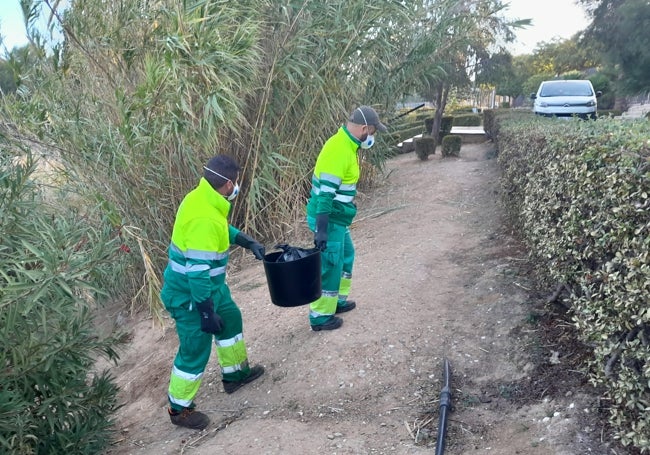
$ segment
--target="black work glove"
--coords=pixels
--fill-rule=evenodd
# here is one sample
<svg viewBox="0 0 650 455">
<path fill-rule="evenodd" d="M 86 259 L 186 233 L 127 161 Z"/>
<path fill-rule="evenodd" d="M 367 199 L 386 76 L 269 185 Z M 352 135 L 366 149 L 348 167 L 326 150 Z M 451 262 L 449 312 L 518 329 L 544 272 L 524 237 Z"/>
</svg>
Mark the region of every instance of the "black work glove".
<svg viewBox="0 0 650 455">
<path fill-rule="evenodd" d="M 203 332 L 217 335 L 223 328 L 223 322 L 220 316 L 214 311 L 213 299 L 210 298 L 196 305 L 200 313 L 201 325 L 201 329 Z"/>
<path fill-rule="evenodd" d="M 316 230 L 314 238 L 314 243 L 317 248 L 322 251 L 325 251 L 327 247 L 328 232 L 329 214 L 321 214 L 316 216 Z"/>
<path fill-rule="evenodd" d="M 263 259 L 265 254 L 265 250 L 264 246 L 252 238 L 240 231 L 235 238 L 235 244 L 236 244 L 252 251 L 256 259 L 261 260 Z"/>
</svg>

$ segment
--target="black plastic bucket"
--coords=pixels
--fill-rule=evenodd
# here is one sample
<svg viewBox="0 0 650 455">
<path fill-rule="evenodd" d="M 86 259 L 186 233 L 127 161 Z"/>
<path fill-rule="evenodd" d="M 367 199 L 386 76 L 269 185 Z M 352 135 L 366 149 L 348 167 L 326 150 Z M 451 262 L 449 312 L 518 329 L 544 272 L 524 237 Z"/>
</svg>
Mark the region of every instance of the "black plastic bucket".
<svg viewBox="0 0 650 455">
<path fill-rule="evenodd" d="M 318 249 L 312 253 L 299 259 L 287 262 L 277 262 L 278 258 L 284 253 L 283 251 L 273 252 L 265 255 L 263 262 L 272 304 L 283 307 L 292 307 L 308 304 L 318 299 L 321 294 L 321 255 Z"/>
</svg>

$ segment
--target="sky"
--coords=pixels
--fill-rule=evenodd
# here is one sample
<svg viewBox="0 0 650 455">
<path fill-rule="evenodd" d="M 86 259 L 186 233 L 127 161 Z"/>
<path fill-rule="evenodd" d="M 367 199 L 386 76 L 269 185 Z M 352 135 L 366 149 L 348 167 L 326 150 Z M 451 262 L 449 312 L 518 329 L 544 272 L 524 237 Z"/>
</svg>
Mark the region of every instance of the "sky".
<svg viewBox="0 0 650 455">
<path fill-rule="evenodd" d="M 517 41 L 507 45 L 507 49 L 514 55 L 529 54 L 533 52 L 538 43 L 551 41 L 555 38 L 568 39 L 576 33 L 586 28 L 590 22 L 581 6 L 576 5 L 575 0 L 506 0 L 510 5 L 504 12 L 504 16 L 510 18 L 525 19 L 530 18 L 532 22 L 531 26 L 516 32 Z"/>
<path fill-rule="evenodd" d="M 517 41 L 507 46 L 508 50 L 514 55 L 527 54 L 532 53 L 538 43 L 550 41 L 557 37 L 564 39 L 569 38 L 577 32 L 586 28 L 589 22 L 582 7 L 576 5 L 575 0 L 504 0 L 510 5 L 504 12 L 505 17 L 523 19 L 528 18 L 532 19 L 532 25 L 525 29 L 517 31 Z M 27 44 L 23 19 L 18 0 L 0 0 L 0 30 L 6 49 L 10 50 L 15 46 L 19 46 Z M 0 50 L 0 54 L 5 53 Z"/>
<path fill-rule="evenodd" d="M 14 46 L 21 46 L 27 44 L 24 22 L 19 2 L 19 0 L 0 0 L 0 34 L 3 38 L 3 43 L 7 50 L 11 50 Z M 0 51 L 0 55 L 5 52 Z"/>
</svg>

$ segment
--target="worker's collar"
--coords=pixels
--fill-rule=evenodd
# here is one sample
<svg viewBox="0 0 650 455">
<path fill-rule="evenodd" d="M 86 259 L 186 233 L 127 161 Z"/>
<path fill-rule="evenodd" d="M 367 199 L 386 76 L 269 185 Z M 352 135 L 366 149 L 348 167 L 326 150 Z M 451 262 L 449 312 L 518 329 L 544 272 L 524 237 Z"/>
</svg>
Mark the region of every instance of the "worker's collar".
<svg viewBox="0 0 650 455">
<path fill-rule="evenodd" d="M 351 134 L 349 130 L 347 129 L 346 125 L 342 125 L 341 129 L 347 134 L 347 135 L 357 146 L 358 148 L 361 144 L 361 141 Z"/>
<path fill-rule="evenodd" d="M 208 202 L 218 210 L 225 216 L 227 216 L 230 210 L 231 204 L 226 198 L 213 188 L 210 184 L 206 179 L 202 177 L 199 182 L 198 188 L 201 192 L 206 198 Z"/>
</svg>

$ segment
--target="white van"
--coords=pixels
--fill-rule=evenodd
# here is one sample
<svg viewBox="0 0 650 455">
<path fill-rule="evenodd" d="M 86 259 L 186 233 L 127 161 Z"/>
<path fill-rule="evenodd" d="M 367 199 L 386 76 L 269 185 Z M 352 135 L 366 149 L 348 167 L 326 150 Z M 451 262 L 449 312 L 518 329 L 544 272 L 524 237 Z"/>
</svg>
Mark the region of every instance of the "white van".
<svg viewBox="0 0 650 455">
<path fill-rule="evenodd" d="M 578 116 L 582 118 L 596 118 L 597 108 L 597 98 L 603 94 L 599 91 L 595 92 L 591 83 L 589 80 L 553 80 L 549 81 L 543 81 L 540 85 L 536 93 L 531 94 L 531 98 L 534 100 L 533 111 L 536 115 L 566 117 Z"/>
</svg>

